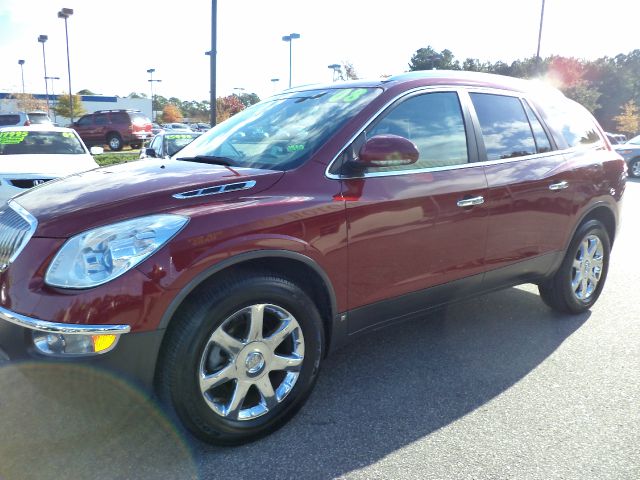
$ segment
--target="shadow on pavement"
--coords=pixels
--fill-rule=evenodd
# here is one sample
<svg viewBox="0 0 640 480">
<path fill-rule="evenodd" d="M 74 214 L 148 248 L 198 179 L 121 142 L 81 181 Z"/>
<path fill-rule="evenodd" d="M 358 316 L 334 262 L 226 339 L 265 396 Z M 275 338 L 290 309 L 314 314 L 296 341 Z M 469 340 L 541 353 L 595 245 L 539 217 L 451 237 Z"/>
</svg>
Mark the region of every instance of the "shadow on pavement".
<svg viewBox="0 0 640 480">
<path fill-rule="evenodd" d="M 563 316 L 554 313 L 543 304 L 538 295 L 518 288 L 507 290 L 464 302 L 427 315 L 423 319 L 395 325 L 361 338 L 326 360 L 317 386 L 307 404 L 292 422 L 276 433 L 258 442 L 236 448 L 217 448 L 193 441 L 203 478 L 327 478 L 336 477 L 374 463 L 389 454 L 459 419 L 499 395 L 524 377 L 554 352 L 558 346 L 588 319 L 589 313 L 578 316 Z"/>
<path fill-rule="evenodd" d="M 33 362 L 0 366 L 0 480 L 27 479 L 189 479 L 198 478 L 196 465 L 187 443 L 147 396 L 108 373 L 84 367 Z"/>
</svg>

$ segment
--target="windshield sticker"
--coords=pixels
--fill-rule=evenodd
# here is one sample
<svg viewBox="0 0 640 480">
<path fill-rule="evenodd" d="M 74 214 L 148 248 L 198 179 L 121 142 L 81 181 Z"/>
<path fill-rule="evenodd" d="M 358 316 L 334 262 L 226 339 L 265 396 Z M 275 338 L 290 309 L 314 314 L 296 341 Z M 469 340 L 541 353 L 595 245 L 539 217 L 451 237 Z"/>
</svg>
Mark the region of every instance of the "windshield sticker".
<svg viewBox="0 0 640 480">
<path fill-rule="evenodd" d="M 10 131 L 8 132 L 0 132 L 0 145 L 18 144 L 24 141 L 24 139 L 28 136 L 29 132 L 25 131 Z"/>
<path fill-rule="evenodd" d="M 64 132 L 63 131 L 62 136 L 68 138 L 73 138 L 75 137 L 73 133 L 69 132 Z"/>
<path fill-rule="evenodd" d="M 194 136 L 190 134 L 169 134 L 171 135 L 166 135 L 165 138 L 170 140 L 179 139 L 190 139 L 194 138 Z"/>
<path fill-rule="evenodd" d="M 341 102 L 350 103 L 356 101 L 366 93 L 367 93 L 367 89 L 363 88 L 357 89 L 344 89 L 330 97 L 327 101 L 334 102 Z"/>
<path fill-rule="evenodd" d="M 300 144 L 295 144 L 293 145 L 288 145 L 287 147 L 287 151 L 290 152 L 296 152 L 304 150 L 304 145 Z"/>
</svg>

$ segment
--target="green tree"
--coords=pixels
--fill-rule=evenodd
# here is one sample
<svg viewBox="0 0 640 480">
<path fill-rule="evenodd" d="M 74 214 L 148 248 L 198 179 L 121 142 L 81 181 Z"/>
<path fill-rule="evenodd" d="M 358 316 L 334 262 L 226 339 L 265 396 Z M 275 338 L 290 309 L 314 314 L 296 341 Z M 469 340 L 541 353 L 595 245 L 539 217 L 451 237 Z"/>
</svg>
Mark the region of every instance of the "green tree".
<svg viewBox="0 0 640 480">
<path fill-rule="evenodd" d="M 640 114 L 637 106 L 634 100 L 630 100 L 621 107 L 622 113 L 613 118 L 615 119 L 617 126 L 617 131 L 621 132 L 630 136 L 635 136 L 638 131 L 640 131 Z"/>
<path fill-rule="evenodd" d="M 239 95 L 238 96 L 238 97 L 240 101 L 244 106 L 244 107 L 248 107 L 259 102 L 260 100 L 259 96 L 257 94 L 253 93 L 243 93 Z"/>
<path fill-rule="evenodd" d="M 53 108 L 56 114 L 63 117 L 71 119 L 70 95 L 64 93 L 58 96 L 58 100 L 56 104 Z M 72 96 L 73 100 L 73 112 L 74 120 L 86 113 L 86 111 L 84 107 L 80 96 L 76 94 Z"/>
<path fill-rule="evenodd" d="M 34 111 L 47 111 L 47 104 L 45 100 L 39 100 L 35 98 L 32 94 L 14 93 L 9 97 L 17 100 L 16 104 L 19 111 L 25 112 Z"/>
<path fill-rule="evenodd" d="M 95 95 L 97 94 L 88 89 L 82 89 L 77 92 L 76 95 Z"/>
<path fill-rule="evenodd" d="M 169 103 L 163 108 L 162 119 L 164 123 L 182 122 L 183 117 L 182 113 L 180 110 L 175 104 Z"/>
<path fill-rule="evenodd" d="M 131 92 L 128 96 L 127 94 L 127 98 L 138 99 L 147 99 L 148 97 L 145 93 Z"/>
<path fill-rule="evenodd" d="M 426 46 L 428 47 L 418 49 L 411 58 L 409 65 L 409 69 L 412 71 L 437 69 L 454 70 L 460 70 L 460 65 L 450 50 L 446 49 L 439 52 L 435 51 L 431 46 Z"/>
</svg>

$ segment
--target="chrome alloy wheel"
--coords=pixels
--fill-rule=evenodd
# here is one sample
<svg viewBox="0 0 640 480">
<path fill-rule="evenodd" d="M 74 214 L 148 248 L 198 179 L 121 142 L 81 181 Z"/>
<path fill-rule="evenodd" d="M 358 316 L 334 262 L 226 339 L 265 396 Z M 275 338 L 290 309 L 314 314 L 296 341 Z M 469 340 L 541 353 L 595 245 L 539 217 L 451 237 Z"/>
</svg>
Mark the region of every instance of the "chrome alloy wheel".
<svg viewBox="0 0 640 480">
<path fill-rule="evenodd" d="M 198 375 L 200 389 L 206 403 L 216 414 L 231 420 L 250 420 L 266 414 L 282 402 L 296 384 L 304 358 L 304 340 L 301 329 L 296 319 L 283 308 L 270 304 L 257 304 L 242 309 L 227 318 L 213 333 L 208 340 L 201 357 Z"/>
<path fill-rule="evenodd" d="M 604 265 L 604 250 L 602 242 L 598 236 L 594 235 L 589 235 L 584 238 L 579 246 L 574 259 L 572 267 L 571 284 L 572 290 L 576 298 L 583 302 L 587 302 L 594 293 L 600 280 Z"/>
</svg>

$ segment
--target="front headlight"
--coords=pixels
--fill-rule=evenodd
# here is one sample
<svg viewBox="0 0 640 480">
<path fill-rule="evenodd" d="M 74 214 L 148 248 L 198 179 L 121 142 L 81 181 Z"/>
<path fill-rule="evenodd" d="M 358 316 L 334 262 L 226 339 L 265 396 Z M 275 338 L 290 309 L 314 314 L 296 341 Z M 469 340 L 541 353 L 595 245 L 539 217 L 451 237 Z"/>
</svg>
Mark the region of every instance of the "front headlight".
<svg viewBox="0 0 640 480">
<path fill-rule="evenodd" d="M 94 287 L 110 281 L 123 274 L 147 258 L 179 232 L 188 221 L 187 217 L 168 214 L 142 217 L 92 229 L 70 238 L 61 248 L 53 260 L 46 273 L 45 280 L 47 284 L 55 287 L 80 289 Z"/>
</svg>

